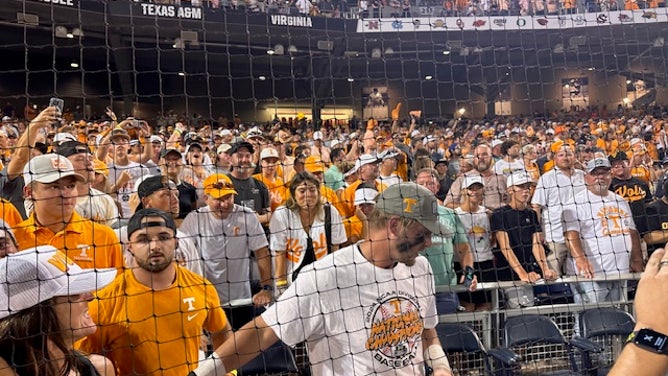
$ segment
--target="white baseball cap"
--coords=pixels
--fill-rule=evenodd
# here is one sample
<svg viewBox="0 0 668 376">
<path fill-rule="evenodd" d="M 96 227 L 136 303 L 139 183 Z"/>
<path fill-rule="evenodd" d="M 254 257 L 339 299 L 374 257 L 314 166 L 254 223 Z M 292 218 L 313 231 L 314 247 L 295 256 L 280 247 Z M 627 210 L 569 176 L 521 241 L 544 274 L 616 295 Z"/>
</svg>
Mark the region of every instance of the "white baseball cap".
<svg viewBox="0 0 668 376">
<path fill-rule="evenodd" d="M 464 177 L 462 185 L 463 188 L 468 188 L 475 184 L 479 184 L 483 186 L 484 186 L 484 182 L 482 177 L 478 174 L 471 174 L 469 175 L 464 175 Z"/>
<path fill-rule="evenodd" d="M 54 137 L 53 141 L 54 143 L 58 143 L 68 141 L 78 141 L 76 137 L 73 134 L 69 133 L 57 133 Z"/>
<path fill-rule="evenodd" d="M 260 154 L 260 160 L 268 159 L 269 158 L 273 158 L 280 159 L 279 155 L 277 150 L 272 147 L 268 147 L 268 148 L 263 149 Z"/>
<path fill-rule="evenodd" d="M 323 140 L 323 133 L 321 131 L 318 131 L 314 132 L 312 137 L 314 141 L 317 140 Z"/>
<path fill-rule="evenodd" d="M 82 269 L 71 260 L 62 252 L 49 245 L 32 248 L 9 255 L 0 260 L 0 319 L 4 318 L 52 298 L 60 296 L 69 296 L 96 291 L 110 284 L 114 279 L 117 272 L 115 268 L 101 269 Z"/>
<path fill-rule="evenodd" d="M 377 190 L 369 188 L 362 188 L 355 191 L 354 201 L 354 205 L 370 204 L 376 205 L 375 199 L 378 194 Z"/>
<path fill-rule="evenodd" d="M 345 178 L 353 174 L 359 170 L 363 165 L 374 163 L 378 163 L 380 161 L 378 157 L 374 155 L 370 154 L 362 154 L 356 161 L 354 167 L 344 174 Z"/>
<path fill-rule="evenodd" d="M 38 182 L 47 184 L 52 183 L 64 177 L 73 176 L 78 180 L 83 182 L 87 180 L 83 176 L 75 172 L 73 165 L 66 157 L 56 154 L 44 154 L 33 158 L 24 166 L 23 173 L 24 182 L 26 186 L 33 182 Z"/>
<path fill-rule="evenodd" d="M 507 187 L 521 185 L 527 183 L 535 183 L 530 174 L 525 170 L 515 170 L 508 176 L 507 181 Z"/>
</svg>

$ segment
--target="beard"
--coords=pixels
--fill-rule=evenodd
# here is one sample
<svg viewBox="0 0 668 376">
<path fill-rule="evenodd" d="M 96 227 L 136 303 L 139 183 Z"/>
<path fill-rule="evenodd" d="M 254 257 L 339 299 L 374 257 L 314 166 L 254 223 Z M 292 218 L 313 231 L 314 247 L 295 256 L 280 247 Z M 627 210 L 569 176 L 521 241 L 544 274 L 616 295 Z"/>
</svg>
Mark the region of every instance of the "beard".
<svg viewBox="0 0 668 376">
<path fill-rule="evenodd" d="M 165 258 L 164 261 L 158 262 L 153 262 L 149 261 L 150 255 L 146 260 L 135 258 L 137 265 L 141 268 L 152 273 L 159 273 L 163 271 L 168 268 L 173 261 L 173 258 Z"/>
</svg>

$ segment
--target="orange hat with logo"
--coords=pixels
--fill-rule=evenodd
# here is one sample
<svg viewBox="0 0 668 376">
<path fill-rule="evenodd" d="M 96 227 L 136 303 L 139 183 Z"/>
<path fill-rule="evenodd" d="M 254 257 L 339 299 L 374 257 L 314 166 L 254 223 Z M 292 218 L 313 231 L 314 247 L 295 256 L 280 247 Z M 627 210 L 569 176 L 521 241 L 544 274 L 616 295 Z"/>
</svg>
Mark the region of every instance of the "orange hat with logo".
<svg viewBox="0 0 668 376">
<path fill-rule="evenodd" d="M 227 175 L 221 173 L 217 173 L 211 175 L 204 180 L 203 185 L 204 193 L 212 198 L 217 199 L 230 194 L 237 194 L 237 193 L 231 180 Z"/>
</svg>

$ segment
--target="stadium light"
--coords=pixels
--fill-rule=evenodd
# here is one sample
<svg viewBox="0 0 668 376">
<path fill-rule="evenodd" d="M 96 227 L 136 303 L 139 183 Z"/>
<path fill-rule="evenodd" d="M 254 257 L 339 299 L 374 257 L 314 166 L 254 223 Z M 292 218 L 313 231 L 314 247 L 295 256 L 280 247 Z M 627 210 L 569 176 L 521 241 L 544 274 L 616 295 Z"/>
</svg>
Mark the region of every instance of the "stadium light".
<svg viewBox="0 0 668 376">
<path fill-rule="evenodd" d="M 257 78 L 261 81 L 265 81 L 266 79 L 266 77 L 262 75 Z"/>
<path fill-rule="evenodd" d="M 433 78 L 433 76 L 431 75 L 426 75 L 425 78 L 425 80 L 432 80 Z"/>
<path fill-rule="evenodd" d="M 79 67 L 79 63 L 77 61 L 73 61 L 70 63 L 70 67 L 74 68 L 78 68 Z"/>
<path fill-rule="evenodd" d="M 347 80 L 347 81 L 351 83 L 354 82 L 354 79 L 349 77 Z"/>
</svg>

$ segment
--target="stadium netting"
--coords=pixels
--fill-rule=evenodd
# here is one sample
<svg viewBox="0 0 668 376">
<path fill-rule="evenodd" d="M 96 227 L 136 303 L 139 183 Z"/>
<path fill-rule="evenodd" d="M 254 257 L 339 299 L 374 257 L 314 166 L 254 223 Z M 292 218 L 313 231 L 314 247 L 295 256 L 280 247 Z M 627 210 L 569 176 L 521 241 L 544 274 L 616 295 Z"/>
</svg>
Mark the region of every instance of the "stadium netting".
<svg viewBox="0 0 668 376">
<path fill-rule="evenodd" d="M 668 34 L 668 12 L 665 3 L 633 2 L 635 6 L 618 3 L 612 9 L 608 2 L 512 2 L 487 8 L 473 1 L 454 12 L 435 2 L 413 2 L 407 18 L 390 17 L 390 5 L 381 10 L 383 17 L 358 18 L 357 4 L 340 4 L 317 15 L 301 14 L 294 5 L 272 2 L 263 3 L 211 2 L 56 0 L 5 0 L 0 10 L 0 98 L 9 124 L 34 115 L 56 97 L 64 99 L 64 117 L 85 135 L 91 124 L 106 122 L 105 107 L 110 107 L 121 119 L 130 116 L 147 121 L 158 132 L 169 134 L 177 121 L 192 125 L 194 132 L 206 126 L 214 133 L 226 128 L 244 135 L 254 125 L 269 134 L 273 126 L 283 126 L 304 137 L 324 127 L 337 141 L 366 126 L 370 117 L 378 121 L 386 141 L 390 139 L 389 125 L 395 120 L 407 128 L 414 120 L 424 136 L 452 132 L 461 136 L 475 124 L 478 131 L 504 123 L 542 125 L 547 121 L 579 123 L 591 120 L 600 128 L 599 120 L 651 113 L 667 103 L 668 48 L 664 39 Z M 441 317 L 441 321 L 458 321 L 470 324 L 489 348 L 501 343 L 501 320 L 511 314 L 497 307 L 491 312 L 464 313 L 457 310 Z M 537 311 L 552 317 L 570 338 L 581 307 L 572 304 L 572 297 L 564 296 L 553 307 L 550 299 Z M 463 375 L 482 374 L 484 364 L 478 359 L 456 371 Z M 535 359 L 537 369 L 555 353 L 549 345 Z M 301 367 L 307 367 L 308 357 L 303 347 L 295 351 Z"/>
</svg>

